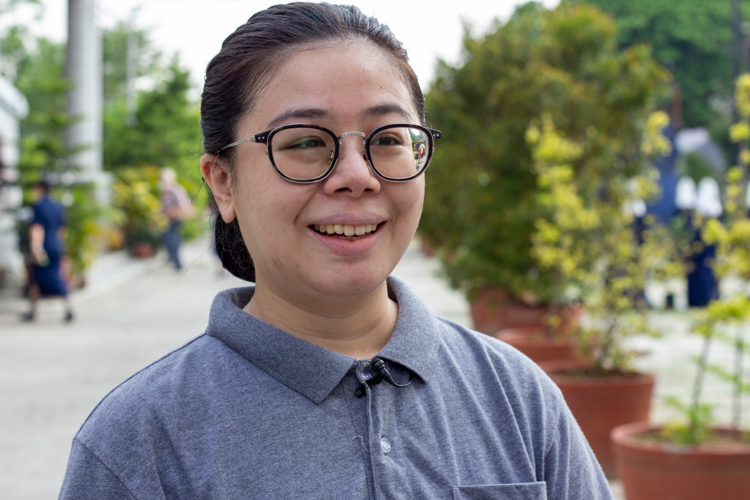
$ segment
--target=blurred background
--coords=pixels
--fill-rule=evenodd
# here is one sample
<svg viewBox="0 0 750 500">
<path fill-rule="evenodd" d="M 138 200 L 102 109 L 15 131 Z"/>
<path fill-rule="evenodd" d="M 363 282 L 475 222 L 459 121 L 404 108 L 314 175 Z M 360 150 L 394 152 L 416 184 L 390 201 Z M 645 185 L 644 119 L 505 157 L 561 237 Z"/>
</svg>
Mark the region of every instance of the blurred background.
<svg viewBox="0 0 750 500">
<path fill-rule="evenodd" d="M 655 424 L 637 431 L 648 443 L 695 448 L 717 442 L 744 449 L 744 465 L 719 467 L 717 479 L 702 475 L 710 488 L 722 483 L 750 499 L 750 412 L 742 410 L 750 392 L 750 365 L 745 334 L 750 316 L 750 232 L 748 182 L 750 123 L 750 4 L 745 0 L 511 0 L 444 2 L 380 0 L 351 2 L 389 26 L 406 47 L 425 94 L 427 124 L 444 133 L 426 175 L 427 199 L 417 237 L 396 271 L 438 314 L 514 345 L 544 367 L 562 389 L 620 499 L 665 498 L 664 493 L 642 492 L 631 484 L 643 483 L 627 453 L 610 442 L 610 430 L 630 421 Z M 244 0 L 0 0 L 0 499 L 53 498 L 60 487 L 72 436 L 96 403 L 125 377 L 203 332 L 213 295 L 224 288 L 245 285 L 222 270 L 213 250 L 210 194 L 202 186 L 198 163 L 201 153 L 199 102 L 204 70 L 226 36 L 255 12 L 277 3 Z M 564 385 L 570 377 L 602 387 L 603 381 L 632 381 L 646 402 L 600 392 L 592 398 L 609 403 L 600 409 Z M 64 281 L 64 291 L 48 282 L 50 272 Z M 698 492 L 687 474 L 678 483 Z M 676 493 L 674 498 L 724 498 Z"/>
</svg>

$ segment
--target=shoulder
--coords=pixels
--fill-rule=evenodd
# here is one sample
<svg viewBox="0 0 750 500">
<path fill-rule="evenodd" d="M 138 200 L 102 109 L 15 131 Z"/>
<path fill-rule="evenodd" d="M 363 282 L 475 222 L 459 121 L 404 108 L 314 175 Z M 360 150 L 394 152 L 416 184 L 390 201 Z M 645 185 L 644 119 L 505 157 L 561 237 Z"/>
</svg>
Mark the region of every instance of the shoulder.
<svg viewBox="0 0 750 500">
<path fill-rule="evenodd" d="M 465 386 L 472 388 L 476 396 L 485 401 L 492 401 L 505 408 L 512 413 L 517 422 L 528 428 L 530 435 L 534 433 L 534 429 L 545 429 L 544 446 L 548 447 L 554 437 L 554 428 L 566 407 L 563 397 L 559 389 L 539 366 L 518 350 L 503 342 L 487 335 L 469 329 L 443 318 L 437 318 L 439 333 L 441 340 L 440 363 L 444 365 L 454 365 Z"/>
<path fill-rule="evenodd" d="M 127 448 L 137 442 L 153 438 L 155 434 L 169 434 L 183 414 L 189 414 L 205 403 L 205 399 L 218 382 L 218 371 L 230 369 L 236 354 L 223 343 L 204 334 L 141 370 L 120 384 L 104 397 L 91 413 L 77 433 L 76 438 L 106 462 L 107 451 L 121 447 Z"/>
<path fill-rule="evenodd" d="M 459 357 L 461 361 L 484 372 L 491 371 L 493 376 L 505 384 L 512 384 L 521 388 L 526 388 L 542 386 L 546 390 L 550 390 L 555 393 L 559 392 L 556 387 L 539 366 L 515 348 L 497 339 L 485 334 L 480 333 L 443 318 L 437 317 L 440 338 L 445 348 L 455 357 Z"/>
</svg>

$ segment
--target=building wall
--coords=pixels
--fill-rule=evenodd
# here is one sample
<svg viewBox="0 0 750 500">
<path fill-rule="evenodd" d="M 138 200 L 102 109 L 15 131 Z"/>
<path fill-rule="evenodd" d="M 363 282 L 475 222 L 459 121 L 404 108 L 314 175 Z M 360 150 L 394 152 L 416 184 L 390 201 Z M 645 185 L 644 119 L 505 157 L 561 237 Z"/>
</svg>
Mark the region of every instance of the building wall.
<svg viewBox="0 0 750 500">
<path fill-rule="evenodd" d="M 0 287 L 17 284 L 23 280 L 23 262 L 22 257 L 18 250 L 18 238 L 15 221 L 15 212 L 21 206 L 22 198 L 22 193 L 18 184 L 12 181 L 18 177 L 16 166 L 19 159 L 19 149 L 18 145 L 19 133 L 19 122 L 17 118 L 6 110 L 4 106 L 0 106 L 0 159 L 3 165 L 3 181 L 0 185 L 0 280 Z"/>
</svg>

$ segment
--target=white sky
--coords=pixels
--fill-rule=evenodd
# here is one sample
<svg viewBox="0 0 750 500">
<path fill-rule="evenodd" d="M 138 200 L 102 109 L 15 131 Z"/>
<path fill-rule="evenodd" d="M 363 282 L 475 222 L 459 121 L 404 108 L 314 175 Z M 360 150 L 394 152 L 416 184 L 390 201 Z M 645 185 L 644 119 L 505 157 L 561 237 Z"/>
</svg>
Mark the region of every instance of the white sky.
<svg viewBox="0 0 750 500">
<path fill-rule="evenodd" d="M 134 7 L 141 5 L 137 18 L 137 26 L 148 29 L 155 46 L 167 55 L 179 51 L 182 63 L 190 69 L 192 79 L 198 85 L 202 80 L 206 64 L 217 53 L 224 38 L 255 12 L 284 1 L 244 0 L 99 0 L 101 26 L 111 26 L 119 20 L 128 20 Z M 427 87 L 432 78 L 435 62 L 439 56 L 453 63 L 458 60 L 462 30 L 461 19 L 469 21 L 475 33 L 486 31 L 493 18 L 507 19 L 517 5 L 526 2 L 522 0 L 340 0 L 340 3 L 356 4 L 365 14 L 373 15 L 389 26 L 408 51 L 412 65 L 423 87 Z M 45 5 L 44 18 L 38 21 L 31 21 L 27 13 L 21 12 L 7 16 L 4 22 L 29 22 L 33 32 L 60 41 L 67 37 L 67 0 L 42 0 Z M 560 0 L 541 0 L 546 7 L 555 7 Z"/>
</svg>

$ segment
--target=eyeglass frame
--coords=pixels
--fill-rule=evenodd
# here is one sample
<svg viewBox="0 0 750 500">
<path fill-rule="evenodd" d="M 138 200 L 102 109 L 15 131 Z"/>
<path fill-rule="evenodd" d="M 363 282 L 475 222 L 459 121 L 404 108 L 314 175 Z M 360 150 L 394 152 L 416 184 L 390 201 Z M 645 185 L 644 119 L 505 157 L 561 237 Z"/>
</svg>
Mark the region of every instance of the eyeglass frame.
<svg viewBox="0 0 750 500">
<path fill-rule="evenodd" d="M 365 158 L 369 167 L 377 177 L 390 182 L 406 182 L 418 177 L 426 171 L 430 163 L 435 148 L 434 142 L 442 137 L 442 133 L 438 130 L 429 128 L 421 125 L 398 123 L 377 127 L 367 135 L 362 132 L 356 131 L 346 132 L 338 136 L 328 128 L 312 124 L 289 124 L 279 126 L 267 131 L 259 133 L 248 139 L 239 140 L 231 143 L 216 151 L 217 155 L 227 149 L 248 142 L 265 144 L 267 147 L 265 153 L 268 157 L 275 172 L 286 181 L 297 184 L 311 184 L 325 180 L 333 171 L 337 163 L 340 147 L 342 147 L 341 139 L 350 136 L 358 136 L 362 138 L 365 149 Z M 334 154 L 329 167 L 324 173 L 314 179 L 302 180 L 293 179 L 283 174 L 277 167 L 273 158 L 273 152 L 270 146 L 273 136 L 280 131 L 294 128 L 312 128 L 328 133 L 334 140 Z M 398 128 L 400 127 L 416 128 L 426 132 L 429 145 L 429 151 L 424 168 L 411 177 L 401 179 L 388 177 L 379 172 L 373 164 L 370 154 L 370 141 L 377 133 L 390 128 Z"/>
</svg>

